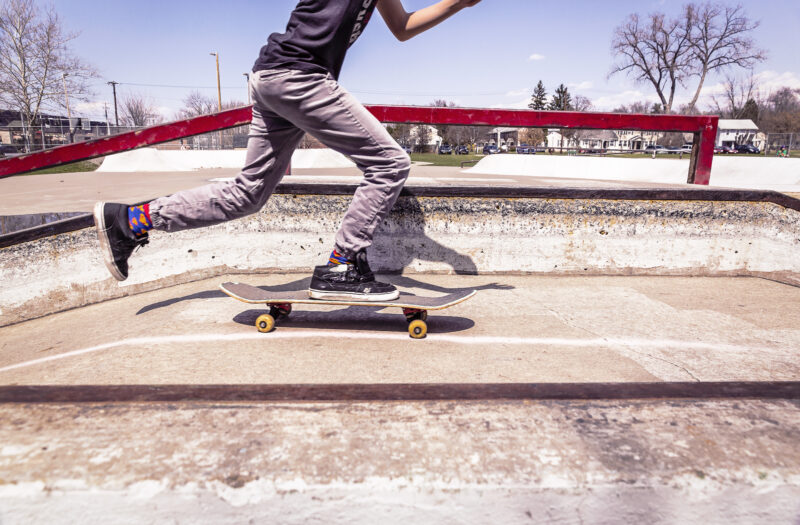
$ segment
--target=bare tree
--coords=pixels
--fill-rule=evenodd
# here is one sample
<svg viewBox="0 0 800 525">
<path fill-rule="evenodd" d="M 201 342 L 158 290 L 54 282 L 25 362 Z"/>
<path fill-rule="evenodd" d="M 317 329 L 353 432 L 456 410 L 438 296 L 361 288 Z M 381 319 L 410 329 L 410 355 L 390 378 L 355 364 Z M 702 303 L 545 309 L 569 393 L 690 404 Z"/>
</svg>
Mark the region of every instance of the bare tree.
<svg viewBox="0 0 800 525">
<path fill-rule="evenodd" d="M 154 102 L 147 97 L 139 93 L 131 93 L 121 99 L 121 106 L 122 120 L 126 126 L 137 127 L 144 127 L 161 122 L 163 118 L 158 111 Z"/>
<path fill-rule="evenodd" d="M 712 72 L 733 67 L 751 68 L 766 57 L 765 52 L 757 48 L 749 34 L 758 26 L 758 22 L 750 22 L 741 5 L 731 6 L 708 2 L 701 4 L 690 3 L 686 5 L 679 16 L 669 19 L 662 13 L 656 13 L 643 20 L 636 14 L 630 15 L 627 21 L 615 29 L 612 45 L 612 50 L 618 58 L 609 75 L 625 72 L 639 82 L 652 85 L 661 101 L 662 113 L 672 113 L 678 86 L 687 86 L 691 78 L 697 79 L 694 95 L 687 107 L 687 111 L 693 111 L 708 76 Z"/>
<path fill-rule="evenodd" d="M 453 126 L 447 125 L 436 125 L 435 128 L 437 132 L 443 143 L 448 144 L 454 141 L 452 136 Z M 436 107 L 449 108 L 456 107 L 456 104 L 442 99 L 437 99 L 432 102 L 431 106 Z"/>
<path fill-rule="evenodd" d="M 217 102 L 213 99 L 205 95 L 198 91 L 192 91 L 183 100 L 184 107 L 179 111 L 179 116 L 183 118 L 188 118 L 215 113 L 218 109 Z"/>
<path fill-rule="evenodd" d="M 25 123 L 32 124 L 39 122 L 41 113 L 48 110 L 57 110 L 66 107 L 66 91 L 72 100 L 86 101 L 91 93 L 88 82 L 97 76 L 95 70 L 72 53 L 69 45 L 79 35 L 65 32 L 60 19 L 52 7 L 40 11 L 34 0 L 2 0 L 0 7 L 0 103 L 10 108 L 19 110 Z"/>
<path fill-rule="evenodd" d="M 765 108 L 760 127 L 764 131 L 771 133 L 800 133 L 800 89 L 792 89 L 787 87 L 783 87 L 770 95 L 765 103 Z"/>
<path fill-rule="evenodd" d="M 747 16 L 742 5 L 728 6 L 717 3 L 705 3 L 698 6 L 690 4 L 686 7 L 687 15 L 694 22 L 690 40 L 692 48 L 693 67 L 692 74 L 700 78 L 693 98 L 689 104 L 690 109 L 695 107 L 709 72 L 723 70 L 730 67 L 752 68 L 756 63 L 766 60 L 766 52 L 756 47 L 755 42 L 749 35 L 759 26 L 759 22 L 751 22 Z"/>
<path fill-rule="evenodd" d="M 724 84 L 724 92 L 718 96 L 712 96 L 712 111 L 724 118 L 737 119 L 748 118 L 758 123 L 758 110 L 759 106 L 757 100 L 760 98 L 757 79 L 751 71 L 750 76 L 743 78 L 738 78 L 728 75 Z"/>
</svg>

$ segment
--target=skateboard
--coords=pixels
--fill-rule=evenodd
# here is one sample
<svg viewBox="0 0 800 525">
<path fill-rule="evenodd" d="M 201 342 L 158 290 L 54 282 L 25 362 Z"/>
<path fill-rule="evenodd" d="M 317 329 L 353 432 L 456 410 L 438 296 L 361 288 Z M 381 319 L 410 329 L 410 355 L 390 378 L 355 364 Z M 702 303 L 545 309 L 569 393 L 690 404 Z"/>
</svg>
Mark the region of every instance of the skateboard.
<svg viewBox="0 0 800 525">
<path fill-rule="evenodd" d="M 247 284 L 227 282 L 220 285 L 221 291 L 233 298 L 246 303 L 270 305 L 270 312 L 258 317 L 255 324 L 259 332 L 268 333 L 274 329 L 276 321 L 289 316 L 294 304 L 304 304 L 338 306 L 401 307 L 409 325 L 408 330 L 410 336 L 415 339 L 421 339 L 426 336 L 428 311 L 442 310 L 463 302 L 476 295 L 477 291 L 473 290 L 462 291 L 439 297 L 423 297 L 401 292 L 398 298 L 392 301 L 373 302 L 369 301 L 314 299 L 310 298 L 307 291 L 287 292 L 269 292 Z"/>
</svg>

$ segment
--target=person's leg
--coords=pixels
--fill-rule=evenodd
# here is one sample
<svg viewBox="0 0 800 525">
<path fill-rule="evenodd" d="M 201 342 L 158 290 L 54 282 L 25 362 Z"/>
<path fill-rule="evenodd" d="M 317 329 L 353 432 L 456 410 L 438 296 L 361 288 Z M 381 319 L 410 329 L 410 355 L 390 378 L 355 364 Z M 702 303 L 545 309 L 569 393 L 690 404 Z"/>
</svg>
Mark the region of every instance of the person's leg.
<svg viewBox="0 0 800 525">
<path fill-rule="evenodd" d="M 395 299 L 399 293 L 393 285 L 376 281 L 367 261 L 366 250 L 372 243 L 375 230 L 391 209 L 400 193 L 410 171 L 410 159 L 377 119 L 328 75 L 295 71 L 275 83 L 281 85 L 279 93 L 264 102 L 279 114 L 329 147 L 351 158 L 364 173 L 364 179 L 356 192 L 335 239 L 334 250 L 327 265 L 315 267 L 309 292 L 312 298 L 383 301 Z"/>
<path fill-rule="evenodd" d="M 331 77 L 319 74 L 295 72 L 283 80 L 282 96 L 270 102 L 274 110 L 330 148 L 347 156 L 354 161 L 364 174 L 364 178 L 356 192 L 335 239 L 335 250 L 347 259 L 352 259 L 372 244 L 375 230 L 394 205 L 409 174 L 411 163 L 408 155 L 389 134 L 381 123 Z M 296 98 L 301 92 L 303 97 L 298 105 Z"/>
<path fill-rule="evenodd" d="M 96 228 L 107 268 L 117 280 L 125 280 L 128 275 L 128 259 L 136 247 L 147 243 L 147 230 L 151 228 L 167 231 L 175 231 L 208 226 L 254 213 L 262 208 L 285 173 L 293 152 L 304 133 L 268 108 L 257 103 L 254 108 L 245 167 L 235 180 L 213 184 L 177 193 L 154 201 L 142 208 L 113 203 L 98 202 L 94 210 Z"/>
<path fill-rule="evenodd" d="M 253 110 L 253 119 L 250 130 L 245 167 L 234 180 L 210 184 L 157 199 L 149 204 L 154 229 L 170 232 L 209 226 L 255 213 L 263 207 L 285 173 L 293 152 L 303 136 L 303 132 L 268 109 L 257 104 Z"/>
</svg>

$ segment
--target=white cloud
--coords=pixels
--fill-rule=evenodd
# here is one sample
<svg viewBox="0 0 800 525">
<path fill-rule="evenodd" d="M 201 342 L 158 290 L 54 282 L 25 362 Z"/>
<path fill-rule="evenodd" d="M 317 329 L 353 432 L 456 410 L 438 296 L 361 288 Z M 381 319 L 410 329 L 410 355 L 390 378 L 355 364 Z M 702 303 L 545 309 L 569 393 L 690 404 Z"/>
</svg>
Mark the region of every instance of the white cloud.
<svg viewBox="0 0 800 525">
<path fill-rule="evenodd" d="M 584 82 L 577 83 L 573 83 L 569 84 L 569 87 L 574 89 L 577 90 L 588 90 L 592 89 L 594 85 L 592 81 L 582 81 Z"/>
<path fill-rule="evenodd" d="M 774 91 L 783 87 L 787 87 L 795 89 L 800 89 L 800 74 L 788 71 L 786 72 L 780 73 L 768 70 L 757 74 L 756 76 L 761 90 L 768 93 Z"/>
<path fill-rule="evenodd" d="M 101 101 L 97 101 L 93 102 L 80 102 L 75 104 L 72 109 L 77 115 L 97 117 L 103 115 L 105 111 L 105 102 Z"/>
<path fill-rule="evenodd" d="M 609 111 L 620 106 L 639 101 L 654 102 L 659 102 L 657 95 L 651 93 L 647 93 L 637 90 L 628 90 L 617 93 L 596 98 L 592 100 L 594 106 L 601 111 L 605 110 Z"/>
<path fill-rule="evenodd" d="M 509 103 L 497 104 L 490 106 L 490 109 L 528 109 L 528 105 L 530 102 L 530 98 L 526 98 L 515 102 Z"/>
<path fill-rule="evenodd" d="M 532 61 L 540 61 L 545 59 L 546 57 L 543 55 L 537 53 L 533 53 L 535 54 L 530 55 L 529 60 Z"/>
<path fill-rule="evenodd" d="M 521 88 L 523 89 L 514 90 L 507 92 L 506 95 L 508 97 L 519 97 L 524 95 L 528 93 L 530 91 L 526 88 Z"/>
</svg>

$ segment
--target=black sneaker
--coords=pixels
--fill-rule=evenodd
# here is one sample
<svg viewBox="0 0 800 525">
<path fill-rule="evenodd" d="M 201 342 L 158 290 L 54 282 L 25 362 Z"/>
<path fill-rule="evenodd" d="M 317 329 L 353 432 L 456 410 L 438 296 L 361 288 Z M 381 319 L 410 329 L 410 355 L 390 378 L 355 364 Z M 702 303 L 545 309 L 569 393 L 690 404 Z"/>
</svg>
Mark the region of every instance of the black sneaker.
<svg viewBox="0 0 800 525">
<path fill-rule="evenodd" d="M 147 234 L 137 237 L 130 228 L 128 222 L 128 206 L 123 204 L 98 202 L 94 208 L 95 226 L 106 266 L 114 278 L 120 281 L 126 280 L 128 276 L 128 260 L 133 251 L 138 247 L 148 244 L 149 239 Z"/>
<path fill-rule="evenodd" d="M 393 285 L 376 281 L 374 275 L 369 267 L 366 256 L 367 251 L 363 250 L 356 255 L 354 263 L 331 266 L 321 266 L 315 267 L 309 290 L 309 295 L 312 299 L 331 300 L 376 301 L 390 301 L 399 298 L 399 292 Z"/>
</svg>

